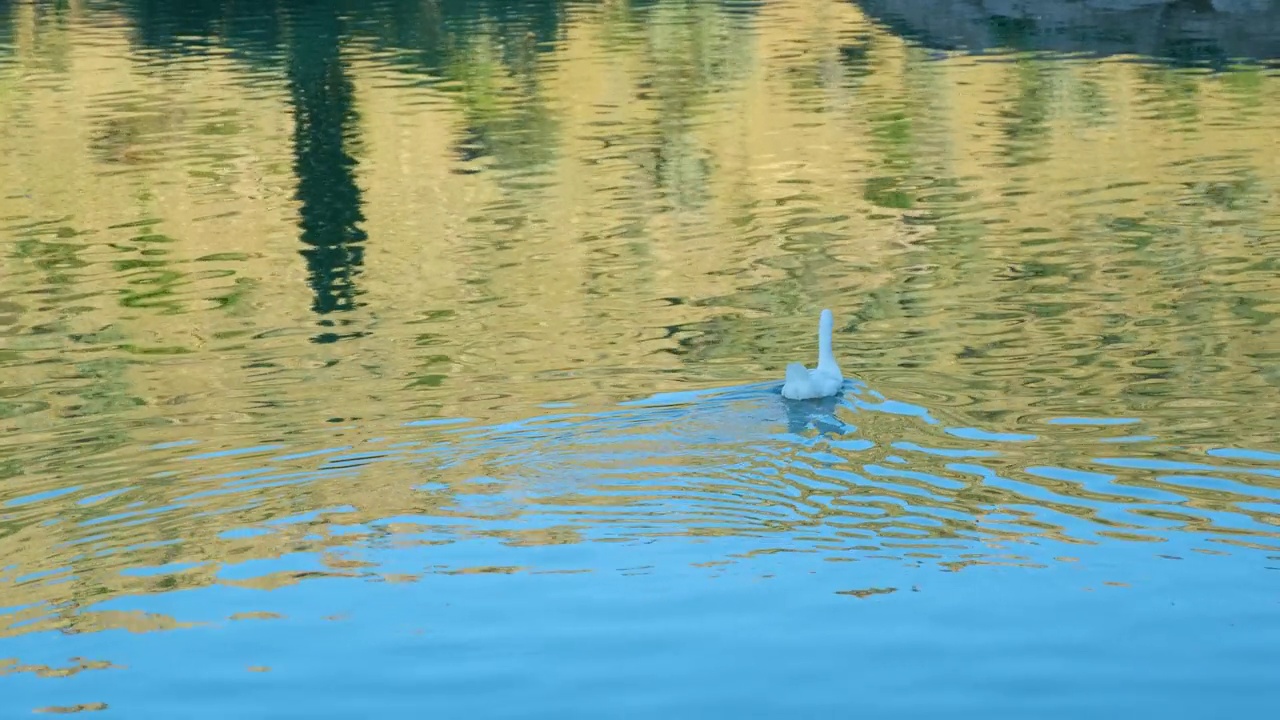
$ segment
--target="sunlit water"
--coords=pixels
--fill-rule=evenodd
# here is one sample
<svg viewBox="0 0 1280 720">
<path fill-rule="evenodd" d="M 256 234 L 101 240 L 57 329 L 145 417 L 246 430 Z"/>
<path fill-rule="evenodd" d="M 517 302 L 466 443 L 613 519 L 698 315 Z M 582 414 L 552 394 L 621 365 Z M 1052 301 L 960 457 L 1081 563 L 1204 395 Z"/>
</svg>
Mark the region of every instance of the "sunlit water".
<svg viewBox="0 0 1280 720">
<path fill-rule="evenodd" d="M 934 2 L 419 3 L 127 1 L 0 5 L 0 718 L 83 711 L 124 718 L 604 717 L 1185 718 L 1269 716 L 1280 699 L 1280 193 L 1280 80 L 1275 69 L 1276 4 L 1242 2 L 1166 8 L 1158 33 L 1119 34 L 1153 4 L 1089 2 L 1032 19 L 988 1 L 943 14 Z M 840 399 L 790 404 L 777 395 L 786 362 L 813 360 L 817 311 L 832 307 L 847 389 Z"/>
</svg>

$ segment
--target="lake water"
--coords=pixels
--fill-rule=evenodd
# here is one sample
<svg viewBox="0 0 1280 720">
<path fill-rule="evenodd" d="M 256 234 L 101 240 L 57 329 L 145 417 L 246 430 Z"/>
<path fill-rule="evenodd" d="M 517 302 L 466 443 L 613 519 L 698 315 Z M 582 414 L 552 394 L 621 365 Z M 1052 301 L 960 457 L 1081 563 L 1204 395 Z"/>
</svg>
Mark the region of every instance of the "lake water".
<svg viewBox="0 0 1280 720">
<path fill-rule="evenodd" d="M 1061 2 L 1028 16 L 1018 3 L 830 0 L 598 2 L 64 0 L 0 4 L 0 718 L 90 711 L 121 719 L 218 718 L 1149 718 L 1268 717 L 1280 699 L 1280 35 L 1276 2 Z M 814 357 L 817 313 L 831 307 L 847 388 L 841 399 L 788 404 L 777 393 L 786 363 Z"/>
</svg>

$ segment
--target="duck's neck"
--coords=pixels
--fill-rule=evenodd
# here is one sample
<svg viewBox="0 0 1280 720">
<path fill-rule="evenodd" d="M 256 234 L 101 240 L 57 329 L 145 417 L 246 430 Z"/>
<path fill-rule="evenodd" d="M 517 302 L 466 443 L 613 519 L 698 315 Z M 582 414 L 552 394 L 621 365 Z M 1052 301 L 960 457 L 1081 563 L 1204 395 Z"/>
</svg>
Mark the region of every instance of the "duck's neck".
<svg viewBox="0 0 1280 720">
<path fill-rule="evenodd" d="M 824 309 L 820 315 L 819 332 L 819 342 L 818 371 L 833 371 L 838 369 L 832 346 L 833 318 L 830 310 Z"/>
</svg>

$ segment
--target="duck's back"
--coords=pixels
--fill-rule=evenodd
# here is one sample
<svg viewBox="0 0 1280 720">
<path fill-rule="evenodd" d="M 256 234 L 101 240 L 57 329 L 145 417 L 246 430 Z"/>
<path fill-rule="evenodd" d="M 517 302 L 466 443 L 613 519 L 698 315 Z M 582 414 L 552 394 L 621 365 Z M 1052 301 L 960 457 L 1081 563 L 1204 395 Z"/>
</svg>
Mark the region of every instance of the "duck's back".
<svg viewBox="0 0 1280 720">
<path fill-rule="evenodd" d="M 815 397 L 826 397 L 838 394 L 843 384 L 843 377 L 839 370 L 830 371 L 818 369 L 810 373 L 809 381 L 813 386 L 816 393 Z"/>
<path fill-rule="evenodd" d="M 815 397 L 810 376 L 810 372 L 800 363 L 792 363 L 787 366 L 784 385 L 782 389 L 782 396 L 789 399 L 806 399 Z"/>
</svg>

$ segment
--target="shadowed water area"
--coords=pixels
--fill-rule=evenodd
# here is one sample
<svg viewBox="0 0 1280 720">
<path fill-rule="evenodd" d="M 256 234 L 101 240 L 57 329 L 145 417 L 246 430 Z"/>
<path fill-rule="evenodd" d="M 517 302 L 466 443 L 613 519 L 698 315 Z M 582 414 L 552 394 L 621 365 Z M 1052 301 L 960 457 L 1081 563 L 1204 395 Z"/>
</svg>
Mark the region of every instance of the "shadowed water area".
<svg viewBox="0 0 1280 720">
<path fill-rule="evenodd" d="M 80 711 L 118 718 L 1157 718 L 1266 717 L 1280 701 L 1280 79 L 1277 2 L 1061 2 L 1040 13 L 985 0 L 650 2 L 72 0 L 0 3 L 0 718 Z M 831 307 L 846 392 L 827 401 L 787 402 L 777 394 L 787 362 L 814 363 L 818 310 Z"/>
</svg>

